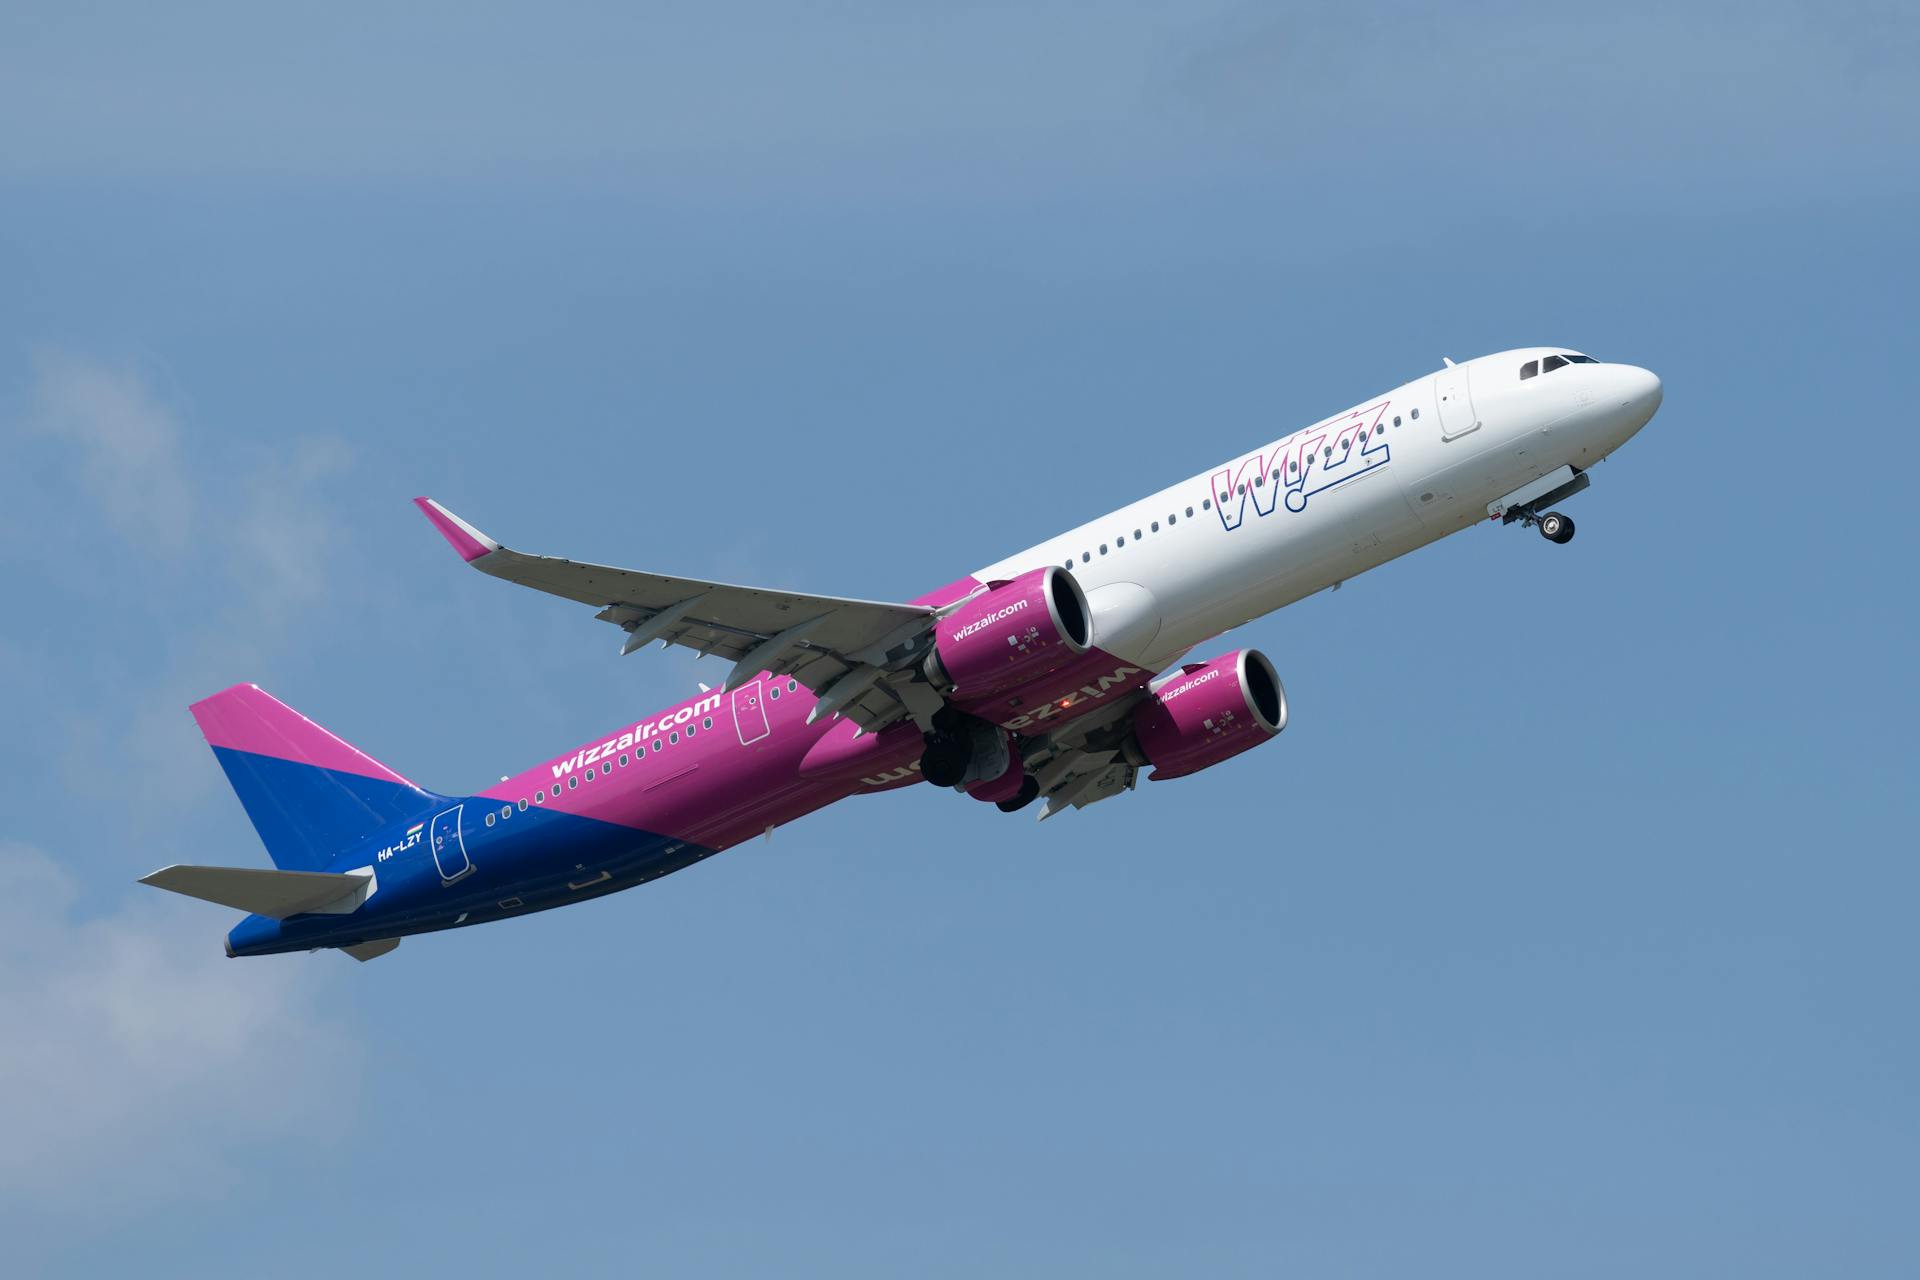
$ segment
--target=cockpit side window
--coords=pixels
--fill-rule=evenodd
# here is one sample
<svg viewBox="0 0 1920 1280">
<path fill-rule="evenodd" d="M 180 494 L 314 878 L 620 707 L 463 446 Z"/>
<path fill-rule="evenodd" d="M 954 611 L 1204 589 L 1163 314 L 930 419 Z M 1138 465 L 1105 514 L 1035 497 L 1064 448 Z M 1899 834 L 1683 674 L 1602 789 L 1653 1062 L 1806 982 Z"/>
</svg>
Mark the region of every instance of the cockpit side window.
<svg viewBox="0 0 1920 1280">
<path fill-rule="evenodd" d="M 1542 363 L 1542 373 L 1551 372 L 1560 369 L 1570 362 L 1564 357 L 1559 355 L 1553 355 L 1544 359 Z"/>
<path fill-rule="evenodd" d="M 1530 360 L 1521 367 L 1519 375 L 1521 380 L 1533 378 L 1539 373 L 1539 360 Z"/>
</svg>

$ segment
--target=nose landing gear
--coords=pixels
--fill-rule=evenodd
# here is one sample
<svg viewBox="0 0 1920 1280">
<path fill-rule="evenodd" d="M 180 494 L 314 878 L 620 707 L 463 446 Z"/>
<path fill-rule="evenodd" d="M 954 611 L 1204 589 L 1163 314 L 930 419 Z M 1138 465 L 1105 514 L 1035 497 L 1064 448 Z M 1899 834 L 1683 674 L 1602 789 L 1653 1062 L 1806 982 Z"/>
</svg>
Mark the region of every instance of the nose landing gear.
<svg viewBox="0 0 1920 1280">
<path fill-rule="evenodd" d="M 1489 505 L 1487 514 L 1507 525 L 1516 521 L 1538 527 L 1543 537 L 1558 545 L 1572 540 L 1575 523 L 1558 511 L 1541 512 L 1540 508 L 1563 500 L 1588 488 L 1591 481 L 1585 472 L 1576 471 L 1571 465 L 1565 465 Z"/>
<path fill-rule="evenodd" d="M 1537 523 L 1541 535 L 1551 542 L 1564 545 L 1574 537 L 1575 525 L 1570 519 L 1558 512 L 1549 512 L 1530 523 Z"/>
</svg>

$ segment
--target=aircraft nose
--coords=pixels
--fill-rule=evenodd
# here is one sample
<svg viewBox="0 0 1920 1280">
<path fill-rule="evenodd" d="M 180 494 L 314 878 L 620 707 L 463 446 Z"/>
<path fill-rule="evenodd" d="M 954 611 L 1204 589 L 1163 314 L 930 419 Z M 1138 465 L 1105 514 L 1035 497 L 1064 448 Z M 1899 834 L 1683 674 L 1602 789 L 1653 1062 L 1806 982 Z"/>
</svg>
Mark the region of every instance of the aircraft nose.
<svg viewBox="0 0 1920 1280">
<path fill-rule="evenodd" d="M 1649 370 L 1635 366 L 1617 366 L 1616 376 L 1622 405 L 1637 417 L 1637 425 L 1644 425 L 1656 412 L 1663 400 L 1663 385 L 1660 378 Z"/>
</svg>

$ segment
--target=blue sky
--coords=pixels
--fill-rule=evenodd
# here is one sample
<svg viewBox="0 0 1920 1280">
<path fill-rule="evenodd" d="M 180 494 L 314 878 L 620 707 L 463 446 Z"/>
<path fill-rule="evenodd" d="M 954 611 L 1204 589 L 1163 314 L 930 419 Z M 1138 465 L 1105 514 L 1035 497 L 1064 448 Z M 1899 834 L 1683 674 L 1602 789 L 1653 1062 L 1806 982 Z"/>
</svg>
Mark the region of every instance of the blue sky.
<svg viewBox="0 0 1920 1280">
<path fill-rule="evenodd" d="M 1913 1274 L 1920 1034 L 1915 1025 L 1911 428 L 1920 27 L 1900 5 L 1274 5 L 380 6 L 321 7 L 10 5 L 0 20 L 0 778 L 0 1240 L 22 1274 L 399 1273 L 1338 1275 Z M 1294 710 L 1284 738 L 1231 764 L 1042 825 L 924 789 L 843 805 L 644 890 L 502 926 L 412 941 L 386 960 L 222 958 L 228 914 L 131 883 L 167 862 L 265 863 L 184 707 L 249 678 L 429 787 L 473 788 L 717 676 L 674 653 L 624 658 L 589 613 L 467 573 L 406 501 L 429 492 L 511 544 L 671 572 L 902 599 L 1454 357 L 1560 342 L 1662 373 L 1664 410 L 1573 505 L 1576 543 L 1476 528 L 1240 631 L 1277 661 Z"/>
</svg>

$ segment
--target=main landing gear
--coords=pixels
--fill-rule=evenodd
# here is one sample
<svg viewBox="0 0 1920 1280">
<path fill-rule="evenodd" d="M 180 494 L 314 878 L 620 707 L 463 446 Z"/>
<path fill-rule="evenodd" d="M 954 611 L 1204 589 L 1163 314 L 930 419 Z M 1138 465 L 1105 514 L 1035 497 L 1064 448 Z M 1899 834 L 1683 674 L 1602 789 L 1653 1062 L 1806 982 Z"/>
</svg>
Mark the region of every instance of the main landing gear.
<svg viewBox="0 0 1920 1280">
<path fill-rule="evenodd" d="M 1025 807 L 1039 796 L 1039 781 L 1031 773 L 1024 777 L 1021 791 L 1013 798 L 996 802 L 997 808 L 1004 813 L 1013 813 Z"/>
<path fill-rule="evenodd" d="M 1008 768 L 1010 760 L 1006 734 L 996 726 L 961 713 L 949 706 L 935 713 L 931 728 L 926 734 L 920 769 L 925 780 L 938 787 L 954 787 L 1002 775 Z"/>
</svg>

